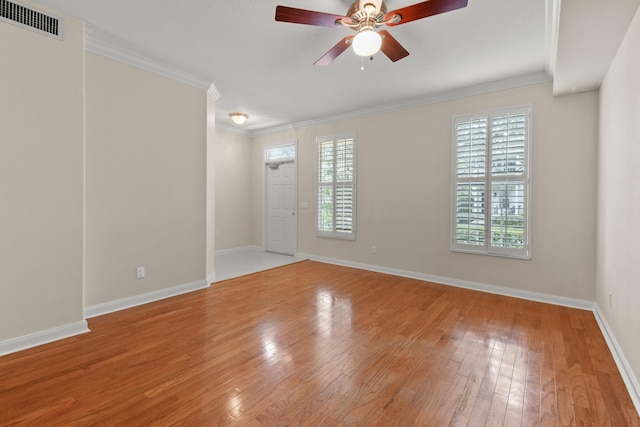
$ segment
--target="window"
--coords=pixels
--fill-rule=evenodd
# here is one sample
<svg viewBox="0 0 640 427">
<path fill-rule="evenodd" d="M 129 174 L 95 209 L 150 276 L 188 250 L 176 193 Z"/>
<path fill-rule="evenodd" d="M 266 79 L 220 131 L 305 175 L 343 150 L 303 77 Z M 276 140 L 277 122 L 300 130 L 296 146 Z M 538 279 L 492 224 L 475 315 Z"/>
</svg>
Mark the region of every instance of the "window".
<svg viewBox="0 0 640 427">
<path fill-rule="evenodd" d="M 271 147 L 267 148 L 265 152 L 265 156 L 267 161 L 273 160 L 288 159 L 292 159 L 296 157 L 295 148 L 295 144 L 291 145 L 288 145 L 276 147 Z"/>
<path fill-rule="evenodd" d="M 454 118 L 453 135 L 453 165 L 452 250 L 530 259 L 529 224 L 529 159 L 531 107 L 520 107 L 511 109 Z"/>
<path fill-rule="evenodd" d="M 317 139 L 317 153 L 318 157 L 317 180 L 317 235 L 323 237 L 330 237 L 355 240 L 355 188 L 355 135 L 343 135 L 332 137 L 322 137 Z"/>
</svg>

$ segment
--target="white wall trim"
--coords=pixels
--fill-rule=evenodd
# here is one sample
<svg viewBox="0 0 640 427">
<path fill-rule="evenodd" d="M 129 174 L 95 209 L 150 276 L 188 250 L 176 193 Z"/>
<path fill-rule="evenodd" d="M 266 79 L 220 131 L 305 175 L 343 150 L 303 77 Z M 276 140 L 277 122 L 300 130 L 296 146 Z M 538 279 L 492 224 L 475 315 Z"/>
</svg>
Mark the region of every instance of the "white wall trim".
<svg viewBox="0 0 640 427">
<path fill-rule="evenodd" d="M 580 309 L 592 311 L 612 355 L 637 411 L 640 415 L 640 383 L 634 373 L 605 318 L 595 302 L 529 291 L 518 290 L 497 286 L 445 277 L 413 272 L 409 271 L 325 257 L 302 253 L 295 253 L 296 257 L 309 259 L 315 261 L 361 269 L 447 285 L 523 299 Z"/>
<path fill-rule="evenodd" d="M 241 128 L 236 125 L 234 125 L 227 123 L 227 119 L 229 119 L 229 116 L 226 116 L 224 122 L 218 120 L 219 118 L 222 119 L 222 117 L 216 117 L 216 130 L 220 129 L 229 132 L 241 135 L 247 136 L 251 136 L 251 132 L 245 128 Z"/>
<path fill-rule="evenodd" d="M 206 280 L 198 281 L 176 286 L 117 300 L 91 306 L 85 307 L 84 313 L 86 318 L 91 318 L 129 308 L 160 300 L 209 287 L 210 283 Z"/>
<path fill-rule="evenodd" d="M 553 76 L 555 72 L 558 38 L 560 18 L 560 0 L 545 0 L 545 44 L 546 70 L 549 75 Z"/>
<path fill-rule="evenodd" d="M 0 342 L 0 356 L 20 351 L 77 335 L 90 332 L 86 319 L 78 322 L 73 323 L 53 328 L 20 337 L 15 338 Z"/>
<path fill-rule="evenodd" d="M 640 415 L 640 383 L 636 377 L 630 365 L 616 339 L 614 334 L 596 303 L 595 309 L 593 311 L 597 322 L 601 330 L 624 382 L 629 392 L 631 398 L 639 415 Z"/>
<path fill-rule="evenodd" d="M 221 96 L 219 92 L 213 83 L 211 83 L 207 91 L 208 95 L 215 101 L 217 101 L 219 100 Z"/>
<path fill-rule="evenodd" d="M 423 97 L 416 98 L 350 112 L 346 113 L 323 117 L 301 122 L 288 124 L 249 131 L 252 136 L 263 135 L 298 128 L 310 127 L 329 122 L 370 116 L 378 114 L 423 106 L 494 92 L 505 90 L 552 81 L 552 77 L 546 71 L 542 71 L 514 77 L 458 89 L 440 92 Z"/>
<path fill-rule="evenodd" d="M 265 250 L 263 247 L 255 245 L 250 245 L 246 246 L 238 247 L 226 249 L 216 250 L 215 253 L 216 256 L 223 255 L 233 254 L 242 252 L 251 251 L 257 251 L 264 252 Z"/>
<path fill-rule="evenodd" d="M 590 301 L 535 292 L 515 289 L 446 277 L 433 275 L 392 268 L 342 260 L 302 253 L 296 253 L 295 257 L 306 258 L 315 261 L 351 267 L 371 271 L 383 273 L 446 285 L 523 299 L 580 309 L 589 310 L 594 310 L 595 306 L 594 302 Z"/>
<path fill-rule="evenodd" d="M 208 276 L 206 280 L 210 285 L 216 281 L 216 273 L 214 272 Z"/>
<path fill-rule="evenodd" d="M 97 53 L 130 65 L 198 88 L 207 90 L 215 99 L 216 94 L 219 99 L 219 94 L 210 80 L 189 73 L 156 60 L 133 52 L 116 43 L 112 36 L 90 25 L 85 23 L 85 49 L 92 52 Z"/>
</svg>

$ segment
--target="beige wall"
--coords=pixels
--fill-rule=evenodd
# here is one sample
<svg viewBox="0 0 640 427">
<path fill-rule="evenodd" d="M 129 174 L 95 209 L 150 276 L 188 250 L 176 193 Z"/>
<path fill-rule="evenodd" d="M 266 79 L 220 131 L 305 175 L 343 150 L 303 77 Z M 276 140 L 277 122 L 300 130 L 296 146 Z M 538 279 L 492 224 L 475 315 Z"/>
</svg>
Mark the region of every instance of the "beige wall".
<svg viewBox="0 0 640 427">
<path fill-rule="evenodd" d="M 261 239 L 253 239 L 251 222 L 256 208 L 252 203 L 252 176 L 259 173 L 262 169 L 254 167 L 251 162 L 251 139 L 245 134 L 218 127 L 215 134 L 215 165 L 216 175 L 215 190 L 216 204 L 215 208 L 216 226 L 216 250 L 223 250 L 255 245 L 261 245 Z"/>
<path fill-rule="evenodd" d="M 206 91 L 131 66 L 91 52 L 86 52 L 86 305 L 91 306 L 166 288 L 203 280 L 206 276 L 206 191 L 207 97 Z M 136 279 L 136 269 L 139 265 L 146 268 L 145 279 Z"/>
<path fill-rule="evenodd" d="M 207 191 L 206 201 L 206 277 L 209 282 L 213 281 L 215 272 L 215 256 L 216 244 L 215 229 L 216 225 L 215 212 L 215 191 L 216 174 L 215 171 L 215 160 L 216 156 L 215 149 L 215 145 L 216 137 L 215 132 L 216 128 L 215 113 L 215 109 L 216 101 L 212 95 L 208 93 L 207 100 L 207 142 L 206 165 L 206 193 Z"/>
<path fill-rule="evenodd" d="M 640 375 L 640 277 L 638 273 L 640 229 L 632 222 L 640 217 L 640 95 L 640 56 L 640 11 L 635 17 L 601 87 L 600 117 L 601 121 L 598 172 L 598 220 L 597 235 L 598 241 L 596 295 L 597 304 L 614 334 L 633 372 L 637 388 Z M 610 306 L 609 292 L 612 298 Z"/>
<path fill-rule="evenodd" d="M 59 41 L 0 21 L 0 50 L 2 58 L 0 68 L 0 231 L 0 341 L 82 321 L 83 317 L 83 221 L 83 26 L 80 21 L 64 16 L 64 41 Z"/>
<path fill-rule="evenodd" d="M 597 93 L 593 92 L 556 98 L 552 96 L 551 82 L 366 117 L 259 135 L 254 138 L 252 170 L 261 171 L 264 146 L 299 139 L 298 203 L 309 203 L 309 209 L 298 209 L 298 251 L 308 254 L 509 288 L 594 301 L 595 247 L 596 153 L 598 130 Z M 532 178 L 532 259 L 528 261 L 451 252 L 449 248 L 451 199 L 450 157 L 452 116 L 530 103 L 533 107 Z M 314 231 L 315 209 L 315 137 L 353 131 L 357 133 L 357 241 L 351 241 L 317 238 Z M 253 241 L 262 241 L 262 176 L 253 176 Z M 376 246 L 376 255 L 370 255 L 370 246 Z"/>
</svg>

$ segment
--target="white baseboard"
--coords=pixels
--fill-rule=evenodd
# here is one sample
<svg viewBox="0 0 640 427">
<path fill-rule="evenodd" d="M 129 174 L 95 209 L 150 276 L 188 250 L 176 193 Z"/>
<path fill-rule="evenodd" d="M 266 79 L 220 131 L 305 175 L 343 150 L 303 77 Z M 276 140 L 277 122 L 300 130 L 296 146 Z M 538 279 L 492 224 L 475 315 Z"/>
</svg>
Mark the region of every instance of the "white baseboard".
<svg viewBox="0 0 640 427">
<path fill-rule="evenodd" d="M 206 279 L 207 283 L 211 284 L 215 282 L 216 280 L 216 274 L 214 271 L 213 273 L 209 275 Z"/>
<path fill-rule="evenodd" d="M 84 333 L 90 332 L 86 320 L 81 321 L 42 331 L 24 336 L 15 338 L 0 342 L 0 356 L 16 352 L 70 337 Z"/>
<path fill-rule="evenodd" d="M 210 286 L 209 280 L 201 280 L 195 282 L 189 283 L 130 297 L 91 306 L 85 308 L 84 312 L 85 318 L 90 318 L 125 309 L 171 297 L 190 292 L 206 288 Z"/>
<path fill-rule="evenodd" d="M 266 249 L 260 246 L 252 245 L 248 245 L 250 246 L 245 246 L 226 249 L 218 250 L 214 251 L 216 256 L 223 255 L 233 254 L 241 252 L 252 251 L 261 251 L 262 253 Z"/>
<path fill-rule="evenodd" d="M 631 398 L 639 415 L 640 415 L 640 384 L 625 356 L 605 318 L 596 303 L 596 308 L 594 309 L 594 313 L 597 323 L 598 323 L 611 352 L 619 371 L 628 390 Z"/>
<path fill-rule="evenodd" d="M 523 299 L 580 309 L 589 310 L 594 310 L 595 306 L 594 302 L 590 301 L 553 295 L 529 291 L 515 289 L 446 277 L 414 272 L 410 271 L 336 259 L 301 253 L 297 253 L 296 257 L 306 258 L 315 261 L 356 268 L 360 269 L 388 274 L 457 287 Z"/>
<path fill-rule="evenodd" d="M 373 265 L 300 253 L 295 255 L 315 261 L 350 267 L 420 280 L 485 292 L 497 294 L 567 307 L 592 311 L 610 350 L 637 411 L 640 415 L 640 385 L 613 333 L 595 302 L 541 293 L 513 289 L 445 277 L 431 275 Z"/>
</svg>

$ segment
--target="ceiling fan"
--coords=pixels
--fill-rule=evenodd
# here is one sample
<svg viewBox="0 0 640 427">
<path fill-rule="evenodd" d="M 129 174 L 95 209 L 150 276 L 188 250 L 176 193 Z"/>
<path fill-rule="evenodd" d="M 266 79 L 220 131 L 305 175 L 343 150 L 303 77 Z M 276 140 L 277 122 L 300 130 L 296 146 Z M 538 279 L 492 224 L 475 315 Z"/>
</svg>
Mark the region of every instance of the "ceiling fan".
<svg viewBox="0 0 640 427">
<path fill-rule="evenodd" d="M 468 0 L 429 0 L 409 6 L 388 12 L 385 3 L 381 0 L 356 0 L 350 7 L 345 16 L 277 5 L 275 19 L 277 21 L 327 27 L 335 27 L 344 26 L 355 30 L 356 34 L 345 37 L 313 64 L 317 66 L 324 66 L 328 65 L 352 44 L 357 55 L 371 57 L 380 50 L 394 63 L 410 54 L 387 30 L 377 31 L 379 27 L 400 25 L 416 20 L 462 8 L 467 6 Z"/>
</svg>

